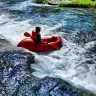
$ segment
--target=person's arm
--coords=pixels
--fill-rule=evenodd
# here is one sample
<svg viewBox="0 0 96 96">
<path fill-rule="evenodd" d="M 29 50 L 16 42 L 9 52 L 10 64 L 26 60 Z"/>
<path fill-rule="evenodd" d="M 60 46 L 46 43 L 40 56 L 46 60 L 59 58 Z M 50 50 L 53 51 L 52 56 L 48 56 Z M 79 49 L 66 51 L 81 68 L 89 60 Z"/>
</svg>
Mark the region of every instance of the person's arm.
<svg viewBox="0 0 96 96">
<path fill-rule="evenodd" d="M 41 35 L 39 33 L 37 37 L 39 43 L 40 41 L 41 43 Z"/>
<path fill-rule="evenodd" d="M 32 37 L 31 38 L 35 40 L 37 40 L 38 39 L 37 34 L 38 33 L 33 30 L 32 33 Z"/>
</svg>

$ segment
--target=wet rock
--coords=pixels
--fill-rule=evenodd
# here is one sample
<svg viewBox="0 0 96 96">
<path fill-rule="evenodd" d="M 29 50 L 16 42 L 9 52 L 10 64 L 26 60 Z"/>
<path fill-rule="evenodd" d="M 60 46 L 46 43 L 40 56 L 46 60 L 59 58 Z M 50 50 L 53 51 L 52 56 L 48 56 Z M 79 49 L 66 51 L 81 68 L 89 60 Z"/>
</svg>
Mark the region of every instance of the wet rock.
<svg viewBox="0 0 96 96">
<path fill-rule="evenodd" d="M 34 69 L 33 71 L 30 67 L 30 63 L 31 65 L 34 61 L 34 55 L 30 54 L 32 53 L 25 52 L 14 46 L 3 37 L 0 36 L 0 96 L 12 96 L 12 95 L 18 87 L 25 79 L 29 74 L 30 76 L 30 73 L 34 71 Z"/>
<path fill-rule="evenodd" d="M 50 5 L 57 5 L 62 2 L 69 2 L 73 0 L 46 0 L 45 3 L 48 3 Z M 45 1 L 44 0 L 37 0 L 37 3 L 41 3 Z"/>
<path fill-rule="evenodd" d="M 50 5 L 57 5 L 62 2 L 69 2 L 73 0 L 51 0 L 47 3 Z"/>
<path fill-rule="evenodd" d="M 12 96 L 12 95 L 14 92 L 18 87 L 25 79 L 25 78 L 31 74 L 29 73 L 35 70 L 30 69 L 30 63 L 31 65 L 34 61 L 34 56 L 31 54 L 27 52 L 19 51 L 8 51 L 4 52 L 0 52 L 0 80 L 2 83 L 1 82 L 2 88 L 3 89 L 5 90 L 2 90 L 2 95 L 5 91 L 9 92 L 6 94 L 10 94 L 7 96 Z M 4 88 L 5 87 L 7 88 Z"/>
<path fill-rule="evenodd" d="M 0 52 L 8 51 L 13 50 L 20 50 L 20 49 L 13 45 L 2 36 L 0 36 Z"/>
<path fill-rule="evenodd" d="M 96 96 L 96 95 L 84 89 L 77 88 L 66 82 L 58 78 L 46 77 L 42 79 L 41 79 L 34 77 L 27 77 L 27 79 L 21 84 L 23 85 L 19 85 L 19 86 L 15 92 L 14 94 L 16 94 L 11 96 Z"/>
</svg>

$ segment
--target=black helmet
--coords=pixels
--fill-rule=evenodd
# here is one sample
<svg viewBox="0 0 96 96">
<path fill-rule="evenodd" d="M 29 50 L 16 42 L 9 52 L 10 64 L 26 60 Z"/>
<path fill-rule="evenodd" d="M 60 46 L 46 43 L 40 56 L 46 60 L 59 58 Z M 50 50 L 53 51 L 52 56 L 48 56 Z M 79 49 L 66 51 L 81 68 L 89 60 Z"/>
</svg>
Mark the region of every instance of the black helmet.
<svg viewBox="0 0 96 96">
<path fill-rule="evenodd" d="M 35 31 L 39 33 L 41 29 L 40 27 L 36 27 L 35 30 Z"/>
</svg>

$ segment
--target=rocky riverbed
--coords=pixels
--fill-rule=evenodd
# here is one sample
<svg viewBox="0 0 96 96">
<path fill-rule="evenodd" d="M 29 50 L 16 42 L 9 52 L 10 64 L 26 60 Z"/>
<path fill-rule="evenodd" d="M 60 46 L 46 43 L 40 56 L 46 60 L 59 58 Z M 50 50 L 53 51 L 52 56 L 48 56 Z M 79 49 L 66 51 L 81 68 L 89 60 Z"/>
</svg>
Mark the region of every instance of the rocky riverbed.
<svg viewBox="0 0 96 96">
<path fill-rule="evenodd" d="M 30 66 L 31 64 L 35 62 L 35 56 L 32 54 L 24 51 L 14 46 L 4 38 L 1 38 L 0 41 L 0 96 L 96 96 L 96 95 L 87 90 L 86 90 L 83 88 L 77 88 L 72 85 L 69 83 L 61 79 L 57 78 L 49 77 L 45 77 L 41 79 L 33 76 L 32 73 L 34 71 Z"/>
<path fill-rule="evenodd" d="M 49 0 L 44 3 L 48 3 L 50 5 L 57 5 L 62 2 L 69 2 L 73 0 Z M 44 0 L 38 0 L 36 1 L 34 0 L 34 2 L 39 3 L 40 3 Z"/>
<path fill-rule="evenodd" d="M 73 0 L 51 0 L 50 3 L 54 3 L 58 4 L 62 2 L 69 2 Z"/>
</svg>

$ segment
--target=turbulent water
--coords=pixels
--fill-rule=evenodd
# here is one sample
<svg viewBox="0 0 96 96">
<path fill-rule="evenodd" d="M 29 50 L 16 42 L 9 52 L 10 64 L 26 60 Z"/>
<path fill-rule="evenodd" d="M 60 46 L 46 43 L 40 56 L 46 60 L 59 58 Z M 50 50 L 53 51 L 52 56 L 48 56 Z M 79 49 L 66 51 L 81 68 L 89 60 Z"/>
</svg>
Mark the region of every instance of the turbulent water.
<svg viewBox="0 0 96 96">
<path fill-rule="evenodd" d="M 30 66 L 36 71 L 32 73 L 33 75 L 41 78 L 45 76 L 58 77 L 59 77 L 76 85 L 77 86 L 82 86 L 96 93 L 96 56 L 95 52 L 91 51 L 95 45 L 96 39 L 96 9 L 86 9 L 60 8 L 46 5 L 42 5 L 33 3 L 32 2 L 31 0 L 22 0 L 22 2 L 19 0 L 15 1 L 9 0 L 10 1 L 2 0 L 0 2 L 0 34 L 13 44 L 15 47 L 18 43 L 18 42 L 25 38 L 23 34 L 27 31 L 27 32 L 31 33 L 31 32 L 36 26 L 40 26 L 42 30 L 41 31 L 42 37 L 49 37 L 54 35 L 58 35 L 62 37 L 63 45 L 63 47 L 58 51 L 54 51 L 45 53 L 41 53 L 29 52 L 35 54 L 36 58 L 36 62 Z M 24 50 L 27 51 L 29 50 Z"/>
</svg>

